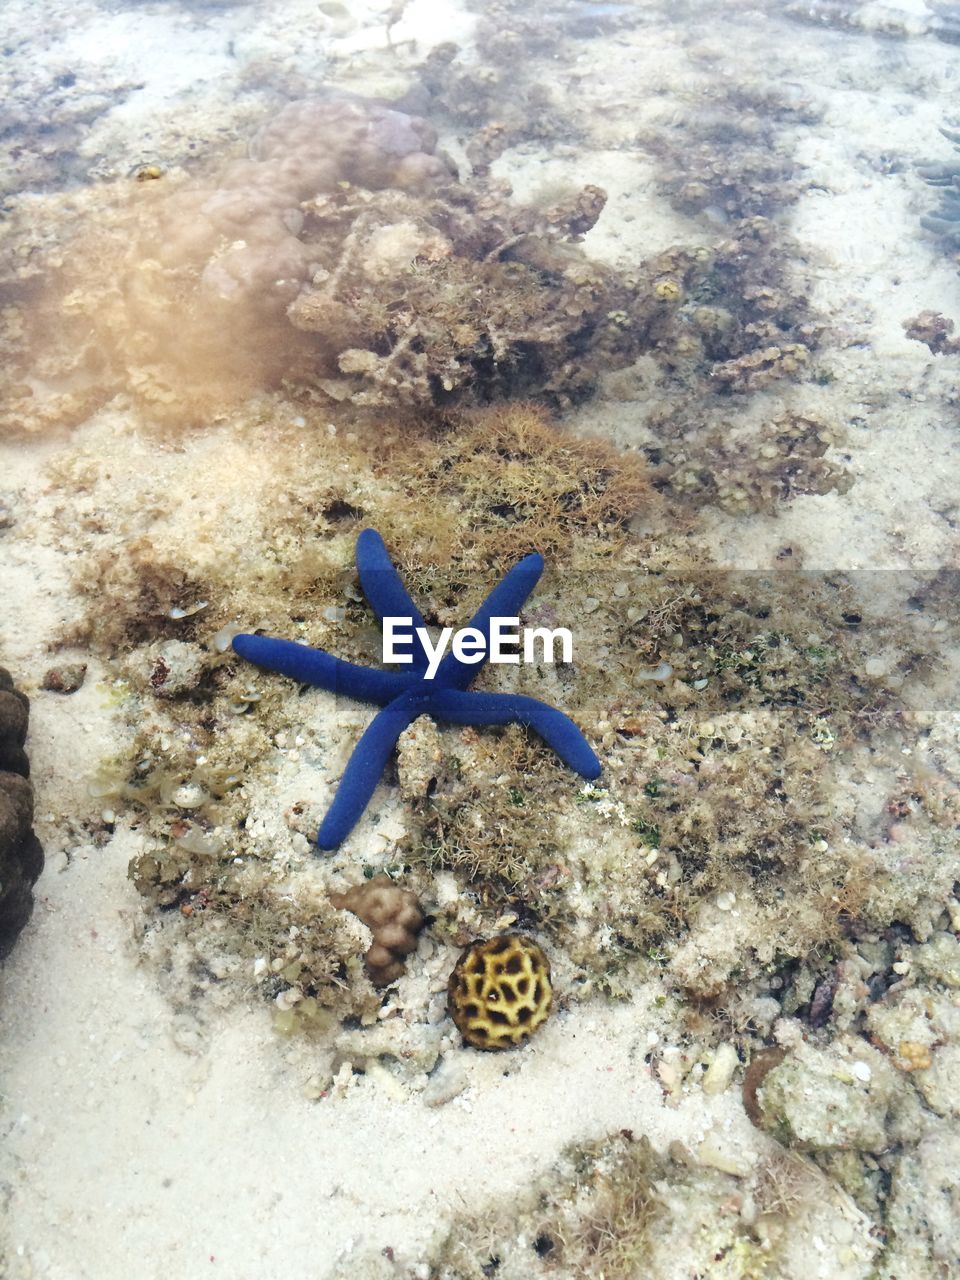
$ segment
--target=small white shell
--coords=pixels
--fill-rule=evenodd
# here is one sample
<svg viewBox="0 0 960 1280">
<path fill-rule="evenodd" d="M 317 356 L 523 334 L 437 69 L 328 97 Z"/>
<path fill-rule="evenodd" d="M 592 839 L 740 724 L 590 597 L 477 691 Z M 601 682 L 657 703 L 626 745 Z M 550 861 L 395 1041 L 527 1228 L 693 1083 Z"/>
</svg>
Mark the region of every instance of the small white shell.
<svg viewBox="0 0 960 1280">
<path fill-rule="evenodd" d="M 179 620 L 187 618 L 195 614 L 208 607 L 209 602 L 204 600 L 197 603 L 187 608 L 183 608 L 178 606 L 171 608 L 168 613 L 169 618 L 175 620 Z"/>
<path fill-rule="evenodd" d="M 212 639 L 213 646 L 218 652 L 223 653 L 230 649 L 233 637 L 245 630 L 239 622 L 232 622 L 227 624 L 215 633 Z"/>
<path fill-rule="evenodd" d="M 182 809 L 189 810 L 199 808 L 209 799 L 207 792 L 198 783 L 188 782 L 177 787 L 170 797 L 173 804 Z"/>
<path fill-rule="evenodd" d="M 647 681 L 664 682 L 672 676 L 673 672 L 673 668 L 670 663 L 663 661 L 654 669 L 641 669 L 635 673 L 635 678 L 641 680 Z"/>
</svg>

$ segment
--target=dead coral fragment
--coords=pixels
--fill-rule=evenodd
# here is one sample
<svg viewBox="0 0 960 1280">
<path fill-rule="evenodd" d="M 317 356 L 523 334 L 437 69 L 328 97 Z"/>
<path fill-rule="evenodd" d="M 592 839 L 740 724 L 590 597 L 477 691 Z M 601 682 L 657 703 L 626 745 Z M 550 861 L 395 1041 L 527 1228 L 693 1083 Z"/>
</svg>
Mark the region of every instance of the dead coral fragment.
<svg viewBox="0 0 960 1280">
<path fill-rule="evenodd" d="M 400 791 L 404 799 L 415 800 L 425 797 L 434 783 L 441 768 L 442 758 L 439 731 L 434 721 L 428 716 L 421 716 L 402 733 L 398 742 L 397 762 Z"/>
<path fill-rule="evenodd" d="M 955 327 L 954 321 L 934 311 L 926 310 L 909 320 L 903 322 L 902 326 L 908 339 L 920 342 L 927 346 L 933 355 L 948 354 L 952 355 L 960 352 L 960 339 L 951 336 Z"/>
<path fill-rule="evenodd" d="M 334 906 L 352 911 L 372 931 L 374 942 L 364 957 L 367 972 L 374 986 L 385 986 L 394 981 L 405 971 L 404 958 L 417 948 L 417 935 L 424 925 L 424 917 L 415 894 L 403 888 L 386 875 L 382 874 L 343 893 L 331 893 L 330 899 Z"/>
<path fill-rule="evenodd" d="M 772 1064 L 755 1088 L 756 1116 L 750 1106 L 751 1118 L 786 1146 L 815 1151 L 850 1150 L 880 1152 L 890 1145 L 889 1119 L 904 1106 L 904 1084 L 886 1058 L 864 1041 L 851 1037 L 838 1039 L 823 1049 L 804 1044 L 777 1064 L 770 1055 L 767 1062 Z"/>
<path fill-rule="evenodd" d="M 474 943 L 458 960 L 448 983 L 448 1004 L 452 1018 L 468 1044 L 483 1050 L 497 1050 L 524 1044 L 546 1019 L 553 1004 L 549 962 L 539 946 L 528 935 L 506 934 L 485 941 Z"/>
</svg>

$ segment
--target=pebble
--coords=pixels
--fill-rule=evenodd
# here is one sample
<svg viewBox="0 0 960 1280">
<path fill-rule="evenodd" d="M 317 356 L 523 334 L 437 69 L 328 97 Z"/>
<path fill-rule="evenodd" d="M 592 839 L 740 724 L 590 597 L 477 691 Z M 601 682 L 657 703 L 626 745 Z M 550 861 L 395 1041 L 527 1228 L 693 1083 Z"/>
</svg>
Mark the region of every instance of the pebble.
<svg viewBox="0 0 960 1280">
<path fill-rule="evenodd" d="M 712 1061 L 703 1078 L 702 1087 L 705 1093 L 712 1096 L 718 1095 L 726 1090 L 739 1063 L 738 1055 L 733 1045 L 728 1042 L 723 1042 L 718 1046 Z"/>
<path fill-rule="evenodd" d="M 41 682 L 41 689 L 66 694 L 75 693 L 83 684 L 88 666 L 83 663 L 74 663 L 50 668 L 45 672 Z"/>
<path fill-rule="evenodd" d="M 190 810 L 201 807 L 208 798 L 206 791 L 196 783 L 186 783 L 176 788 L 171 797 L 172 802 L 179 808 L 186 810 Z"/>
<path fill-rule="evenodd" d="M 745 1177 L 751 1172 L 752 1166 L 749 1161 L 728 1147 L 714 1133 L 708 1133 L 700 1145 L 697 1154 L 701 1164 L 738 1177 Z"/>
<path fill-rule="evenodd" d="M 432 1108 L 443 1106 L 464 1092 L 468 1083 L 466 1073 L 459 1068 L 444 1066 L 432 1077 L 423 1092 L 422 1097 L 425 1105 Z"/>
</svg>

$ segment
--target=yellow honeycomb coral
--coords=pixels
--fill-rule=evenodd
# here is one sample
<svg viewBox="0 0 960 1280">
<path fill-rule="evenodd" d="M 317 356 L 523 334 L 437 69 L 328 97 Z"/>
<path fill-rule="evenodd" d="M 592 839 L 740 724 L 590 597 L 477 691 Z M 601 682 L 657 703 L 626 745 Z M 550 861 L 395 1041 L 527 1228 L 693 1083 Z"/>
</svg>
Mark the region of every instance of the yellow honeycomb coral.
<svg viewBox="0 0 960 1280">
<path fill-rule="evenodd" d="M 540 947 L 526 935 L 509 933 L 472 944 L 460 957 L 450 977 L 448 985 L 448 1005 L 454 1021 L 466 1042 L 480 1050 L 497 1050 L 517 1046 L 528 1040 L 549 1015 L 552 999 L 549 962 Z"/>
</svg>

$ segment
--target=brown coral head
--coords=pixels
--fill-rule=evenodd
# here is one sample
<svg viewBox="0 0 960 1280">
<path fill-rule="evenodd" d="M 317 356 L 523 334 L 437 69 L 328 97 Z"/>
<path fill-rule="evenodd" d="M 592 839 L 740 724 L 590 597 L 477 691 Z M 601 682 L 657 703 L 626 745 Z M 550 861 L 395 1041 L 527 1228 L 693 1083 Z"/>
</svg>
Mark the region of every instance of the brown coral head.
<svg viewBox="0 0 960 1280">
<path fill-rule="evenodd" d="M 334 906 L 352 911 L 373 933 L 373 943 L 365 957 L 365 966 L 374 986 L 385 986 L 394 981 L 405 971 L 404 958 L 416 948 L 418 934 L 424 925 L 424 916 L 415 894 L 398 884 L 385 874 L 381 874 L 342 893 L 331 893 L 330 899 Z"/>
<path fill-rule="evenodd" d="M 44 861 L 43 850 L 32 829 L 34 805 L 33 788 L 28 780 L 29 764 L 24 748 L 28 724 L 29 702 L 25 695 L 16 689 L 9 672 L 0 666 L 0 960 L 6 955 L 29 918 L 33 907 L 32 887 L 42 871 Z"/>
<path fill-rule="evenodd" d="M 474 942 L 460 957 L 450 977 L 448 985 L 448 1008 L 466 1043 L 483 1050 L 498 1050 L 517 1046 L 526 1042 L 548 1017 L 553 1002 L 549 961 L 537 943 L 524 934 L 508 933 L 483 941 Z"/>
</svg>

